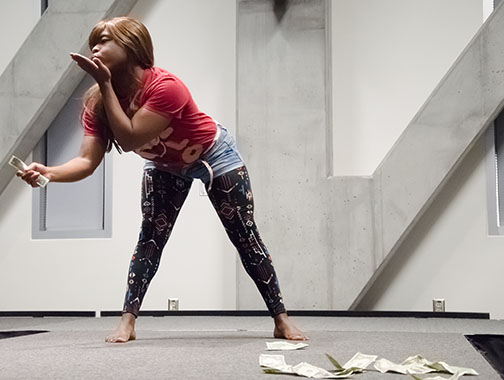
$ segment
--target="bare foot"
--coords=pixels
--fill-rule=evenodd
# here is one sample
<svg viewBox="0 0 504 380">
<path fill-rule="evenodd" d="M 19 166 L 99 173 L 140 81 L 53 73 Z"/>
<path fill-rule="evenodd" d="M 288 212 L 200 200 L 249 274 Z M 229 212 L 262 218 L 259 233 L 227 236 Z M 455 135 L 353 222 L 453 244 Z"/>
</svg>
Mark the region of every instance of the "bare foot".
<svg viewBox="0 0 504 380">
<path fill-rule="evenodd" d="M 274 319 L 275 323 L 274 336 L 275 338 L 291 340 L 308 340 L 309 338 L 294 325 L 292 321 L 288 318 L 287 313 L 283 313 L 275 316 Z"/>
<path fill-rule="evenodd" d="M 117 328 L 109 335 L 104 339 L 108 343 L 124 343 L 136 339 L 136 334 L 134 329 L 135 323 L 135 316 L 130 313 L 124 313 L 121 319 Z"/>
</svg>

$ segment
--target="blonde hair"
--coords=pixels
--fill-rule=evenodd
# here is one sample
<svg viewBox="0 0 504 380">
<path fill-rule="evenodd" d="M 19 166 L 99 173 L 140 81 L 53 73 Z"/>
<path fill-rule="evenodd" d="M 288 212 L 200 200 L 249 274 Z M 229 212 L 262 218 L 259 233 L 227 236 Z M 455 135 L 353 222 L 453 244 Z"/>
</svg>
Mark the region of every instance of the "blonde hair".
<svg viewBox="0 0 504 380">
<path fill-rule="evenodd" d="M 126 51 L 128 60 L 131 64 L 129 67 L 130 71 L 124 80 L 132 82 L 132 93 L 134 94 L 140 85 L 133 75 L 135 65 L 139 66 L 143 69 L 151 68 L 154 64 L 154 60 L 153 47 L 151 37 L 145 25 L 133 18 L 129 17 L 116 17 L 109 20 L 103 20 L 96 24 L 89 35 L 88 42 L 90 50 L 100 42 L 101 35 L 106 28 L 113 40 Z M 117 142 L 107 119 L 100 90 L 97 83 L 88 90 L 84 96 L 84 108 L 90 111 L 94 118 L 96 124 L 103 128 L 100 131 L 101 137 L 106 141 L 107 153 L 115 146 L 118 152 L 122 152 Z M 138 108 L 134 99 L 131 99 L 131 103 L 126 113 L 130 118 Z"/>
</svg>

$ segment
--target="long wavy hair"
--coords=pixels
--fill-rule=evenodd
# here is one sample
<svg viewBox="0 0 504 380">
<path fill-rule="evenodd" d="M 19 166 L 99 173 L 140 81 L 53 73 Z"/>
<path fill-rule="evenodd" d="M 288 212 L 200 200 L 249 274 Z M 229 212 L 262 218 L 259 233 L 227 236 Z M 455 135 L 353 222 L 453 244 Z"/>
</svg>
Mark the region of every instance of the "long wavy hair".
<svg viewBox="0 0 504 380">
<path fill-rule="evenodd" d="M 154 61 L 153 46 L 150 34 L 144 24 L 133 18 L 129 17 L 116 17 L 109 20 L 103 20 L 96 24 L 89 35 L 88 42 L 90 50 L 100 42 L 100 37 L 106 28 L 112 39 L 126 51 L 129 63 L 126 77 L 120 79 L 131 83 L 131 89 L 130 94 L 135 94 L 141 84 L 138 79 L 134 76 L 134 70 L 135 66 L 139 66 L 144 69 L 148 69 L 154 65 Z M 88 110 L 94 119 L 95 123 L 100 127 L 100 135 L 105 140 L 107 153 L 111 151 L 113 145 L 120 154 L 121 149 L 111 129 L 108 121 L 103 103 L 102 96 L 98 84 L 94 84 L 84 95 L 84 106 L 83 111 Z M 129 99 L 130 103 L 126 113 L 130 118 L 138 109 L 135 98 Z"/>
</svg>

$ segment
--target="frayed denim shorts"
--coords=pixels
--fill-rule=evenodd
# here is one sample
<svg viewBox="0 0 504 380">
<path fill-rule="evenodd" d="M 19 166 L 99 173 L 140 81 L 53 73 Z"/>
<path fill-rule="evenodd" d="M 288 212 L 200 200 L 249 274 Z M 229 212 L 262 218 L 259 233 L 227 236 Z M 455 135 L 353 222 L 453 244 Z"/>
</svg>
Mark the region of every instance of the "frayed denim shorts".
<svg viewBox="0 0 504 380">
<path fill-rule="evenodd" d="M 207 190 L 210 190 L 214 178 L 218 177 L 232 170 L 236 169 L 245 165 L 242 157 L 238 151 L 234 137 L 221 125 L 217 124 L 218 131 L 216 140 L 212 147 L 197 160 L 189 166 L 179 169 L 170 168 L 146 159 L 144 169 L 156 169 L 170 173 L 181 177 L 187 180 L 199 179 L 207 185 Z"/>
</svg>

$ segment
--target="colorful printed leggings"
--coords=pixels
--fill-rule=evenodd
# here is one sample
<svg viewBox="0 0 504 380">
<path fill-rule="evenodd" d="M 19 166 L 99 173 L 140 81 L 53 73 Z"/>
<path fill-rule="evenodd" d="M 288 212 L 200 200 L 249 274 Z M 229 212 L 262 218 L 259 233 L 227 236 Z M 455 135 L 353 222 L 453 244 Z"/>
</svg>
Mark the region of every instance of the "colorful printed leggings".
<svg viewBox="0 0 504 380">
<path fill-rule="evenodd" d="M 139 310 L 148 287 L 158 268 L 163 249 L 172 231 L 175 221 L 191 187 L 192 181 L 155 169 L 146 169 L 143 176 L 142 201 L 142 212 L 143 218 L 139 240 L 130 264 L 128 283 L 123 312 L 128 312 L 138 316 Z M 259 235 L 253 216 L 254 208 L 253 198 L 247 168 L 243 166 L 215 178 L 211 190 L 207 193 L 230 239 L 238 251 L 244 267 L 258 288 L 272 316 L 285 312 L 284 306 L 277 277 L 269 254 Z"/>
</svg>

